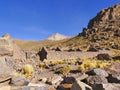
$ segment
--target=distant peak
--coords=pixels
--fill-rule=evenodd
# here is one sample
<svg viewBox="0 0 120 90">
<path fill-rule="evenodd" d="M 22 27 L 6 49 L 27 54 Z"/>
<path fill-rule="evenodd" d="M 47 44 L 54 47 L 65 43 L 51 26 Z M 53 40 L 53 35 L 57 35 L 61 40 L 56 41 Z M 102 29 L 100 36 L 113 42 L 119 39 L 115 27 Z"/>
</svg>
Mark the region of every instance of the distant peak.
<svg viewBox="0 0 120 90">
<path fill-rule="evenodd" d="M 7 33 L 5 34 L 1 37 L 7 38 L 11 38 L 11 35 Z"/>
<path fill-rule="evenodd" d="M 57 33 L 54 34 L 49 37 L 48 36 L 48 40 L 60 40 L 65 39 L 70 37 Z"/>
</svg>

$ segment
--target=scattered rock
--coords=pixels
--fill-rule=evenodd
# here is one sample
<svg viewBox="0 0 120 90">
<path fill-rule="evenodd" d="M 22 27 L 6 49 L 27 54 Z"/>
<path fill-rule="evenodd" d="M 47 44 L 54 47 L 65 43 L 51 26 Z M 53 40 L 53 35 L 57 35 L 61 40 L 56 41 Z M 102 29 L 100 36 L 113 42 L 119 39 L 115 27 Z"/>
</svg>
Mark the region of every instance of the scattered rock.
<svg viewBox="0 0 120 90">
<path fill-rule="evenodd" d="M 113 83 L 120 83 L 120 72 L 112 75 L 109 75 L 108 79 L 107 77 L 108 81 L 108 82 Z"/>
<path fill-rule="evenodd" d="M 105 68 L 105 69 L 108 73 L 112 75 L 118 73 L 120 73 L 120 64 L 118 63 L 112 63 L 112 65 L 110 65 L 110 66 Z"/>
<path fill-rule="evenodd" d="M 12 75 L 14 71 L 12 68 L 12 66 L 8 66 L 14 64 L 11 62 L 12 58 L 10 58 L 0 57 L 0 75 Z"/>
<path fill-rule="evenodd" d="M 120 46 L 116 44 L 115 44 L 110 47 L 114 49 L 120 50 Z"/>
<path fill-rule="evenodd" d="M 75 50 L 71 48 L 67 51 L 70 52 L 74 52 Z"/>
<path fill-rule="evenodd" d="M 99 60 L 112 60 L 112 57 L 108 55 L 110 54 L 104 54 L 106 53 L 102 54 L 99 54 L 95 57 Z"/>
<path fill-rule="evenodd" d="M 62 50 L 58 47 L 54 50 L 56 51 L 60 51 Z"/>
<path fill-rule="evenodd" d="M 79 48 L 78 47 L 75 51 L 81 52 L 83 51 Z"/>
<path fill-rule="evenodd" d="M 90 76 L 87 78 L 87 82 L 89 85 L 96 84 L 108 83 L 107 79 L 103 76 L 100 76 L 96 75 L 94 76 Z"/>
<path fill-rule="evenodd" d="M 46 82 L 51 85 L 59 84 L 62 80 L 63 80 L 61 76 L 56 76 L 49 78 Z"/>
<path fill-rule="evenodd" d="M 120 60 L 120 56 L 116 56 L 112 58 L 115 60 Z"/>
<path fill-rule="evenodd" d="M 30 81 L 24 77 L 18 76 L 14 77 L 11 79 L 11 80 L 10 84 L 14 86 L 24 86 L 28 85 Z"/>
<path fill-rule="evenodd" d="M 75 84 L 74 82 L 70 90 L 93 90 L 91 89 L 93 88 L 88 85 L 84 83 L 79 80 L 76 80 Z"/>
<path fill-rule="evenodd" d="M 73 77 L 64 77 L 64 80 L 60 83 L 65 84 L 63 83 L 69 84 L 73 84 L 75 82 L 75 78 Z"/>
<path fill-rule="evenodd" d="M 86 74 L 91 75 L 98 75 L 106 77 L 108 77 L 108 73 L 104 70 L 99 68 L 94 68 L 96 69 L 88 70 L 86 73 Z"/>
<path fill-rule="evenodd" d="M 119 90 L 120 88 L 120 84 L 111 83 L 113 84 L 109 83 L 107 84 L 96 84 L 92 85 L 93 90 Z"/>
<path fill-rule="evenodd" d="M 87 51 L 95 52 L 99 51 L 94 45 L 90 45 Z"/>
</svg>

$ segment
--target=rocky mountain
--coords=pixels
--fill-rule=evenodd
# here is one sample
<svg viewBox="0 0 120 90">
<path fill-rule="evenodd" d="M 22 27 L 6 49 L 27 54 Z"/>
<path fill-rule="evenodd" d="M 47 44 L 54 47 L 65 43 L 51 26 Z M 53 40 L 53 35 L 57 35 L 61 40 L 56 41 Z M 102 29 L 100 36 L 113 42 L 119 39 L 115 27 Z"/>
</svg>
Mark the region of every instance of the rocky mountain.
<svg viewBox="0 0 120 90">
<path fill-rule="evenodd" d="M 70 37 L 66 36 L 65 36 L 61 34 L 57 33 L 55 34 L 51 35 L 53 36 L 48 37 L 48 40 L 60 40 L 65 39 Z"/>
<path fill-rule="evenodd" d="M 88 24 L 88 27 L 83 29 L 82 35 L 85 37 L 90 39 L 90 40 L 95 42 L 96 41 L 105 40 L 109 40 L 111 36 L 112 38 L 116 37 L 120 37 L 120 4 L 116 4 L 118 5 L 115 5 L 106 9 L 101 10 L 93 19 L 92 18 Z"/>
</svg>

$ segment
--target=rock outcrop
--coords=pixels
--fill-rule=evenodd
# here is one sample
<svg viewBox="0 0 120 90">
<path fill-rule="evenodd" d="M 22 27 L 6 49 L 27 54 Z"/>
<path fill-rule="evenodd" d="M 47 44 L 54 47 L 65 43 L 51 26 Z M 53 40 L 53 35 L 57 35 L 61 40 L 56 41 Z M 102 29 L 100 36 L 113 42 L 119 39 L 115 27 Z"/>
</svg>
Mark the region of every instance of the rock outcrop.
<svg viewBox="0 0 120 90">
<path fill-rule="evenodd" d="M 83 31 L 80 35 L 84 36 L 85 37 L 90 39 L 90 41 L 95 42 L 97 41 L 108 40 L 111 38 L 109 37 L 120 37 L 120 4 L 116 4 L 118 5 L 115 5 L 106 9 L 101 10 L 96 16 L 95 18 L 94 16 L 93 20 L 92 18 L 88 24 L 88 27 L 83 29 Z"/>
</svg>

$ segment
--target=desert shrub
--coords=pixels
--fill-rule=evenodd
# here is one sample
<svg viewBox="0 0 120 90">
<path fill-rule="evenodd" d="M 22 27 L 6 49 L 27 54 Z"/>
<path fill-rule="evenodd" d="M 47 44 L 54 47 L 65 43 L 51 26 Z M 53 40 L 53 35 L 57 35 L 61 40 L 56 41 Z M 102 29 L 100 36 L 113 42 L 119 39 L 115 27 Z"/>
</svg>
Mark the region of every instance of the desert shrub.
<svg viewBox="0 0 120 90">
<path fill-rule="evenodd" d="M 82 72 L 88 69 L 99 68 L 103 68 L 108 66 L 112 64 L 110 63 L 114 62 L 112 60 L 110 61 L 104 61 L 98 60 L 86 59 L 82 59 L 82 63 L 83 62 L 79 67 L 78 65 L 78 70 Z"/>
<path fill-rule="evenodd" d="M 28 64 L 25 65 L 25 67 L 24 65 L 21 71 L 21 72 L 18 73 L 17 71 L 15 74 L 15 76 L 23 76 L 29 78 L 33 77 L 34 73 L 34 70 L 32 65 Z"/>
<path fill-rule="evenodd" d="M 61 67 L 61 72 L 63 75 L 67 75 L 70 71 L 71 70 L 70 66 L 66 66 L 62 68 Z"/>
<path fill-rule="evenodd" d="M 40 63 L 39 66 L 41 68 L 45 68 L 45 63 Z"/>
</svg>

